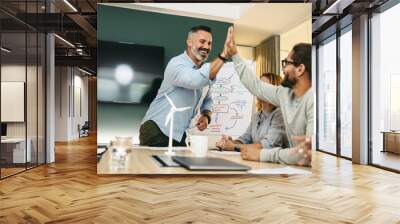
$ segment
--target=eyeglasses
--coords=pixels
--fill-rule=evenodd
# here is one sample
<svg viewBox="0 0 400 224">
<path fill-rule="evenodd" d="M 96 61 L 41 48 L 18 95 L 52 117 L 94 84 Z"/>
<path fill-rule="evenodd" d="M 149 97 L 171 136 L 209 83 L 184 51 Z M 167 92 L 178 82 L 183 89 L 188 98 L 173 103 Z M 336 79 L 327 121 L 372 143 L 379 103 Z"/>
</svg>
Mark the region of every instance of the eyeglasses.
<svg viewBox="0 0 400 224">
<path fill-rule="evenodd" d="M 300 65 L 298 63 L 293 61 L 289 61 L 286 59 L 285 59 L 281 61 L 282 68 L 285 68 L 288 64 L 292 64 L 296 66 Z"/>
</svg>

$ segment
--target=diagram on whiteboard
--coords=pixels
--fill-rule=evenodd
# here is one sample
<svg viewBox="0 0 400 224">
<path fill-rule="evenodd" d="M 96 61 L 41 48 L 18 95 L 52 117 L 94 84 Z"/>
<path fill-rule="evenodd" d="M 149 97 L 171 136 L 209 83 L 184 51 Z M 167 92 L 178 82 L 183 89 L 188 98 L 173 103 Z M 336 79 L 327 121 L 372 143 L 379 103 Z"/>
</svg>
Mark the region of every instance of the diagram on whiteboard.
<svg viewBox="0 0 400 224">
<path fill-rule="evenodd" d="M 215 84 L 211 88 L 211 94 L 213 101 L 213 113 L 212 120 L 209 126 L 209 134 L 225 134 L 236 137 L 244 133 L 250 123 L 253 105 L 253 97 L 245 87 L 241 83 L 232 63 L 226 63 L 220 70 Z"/>
</svg>

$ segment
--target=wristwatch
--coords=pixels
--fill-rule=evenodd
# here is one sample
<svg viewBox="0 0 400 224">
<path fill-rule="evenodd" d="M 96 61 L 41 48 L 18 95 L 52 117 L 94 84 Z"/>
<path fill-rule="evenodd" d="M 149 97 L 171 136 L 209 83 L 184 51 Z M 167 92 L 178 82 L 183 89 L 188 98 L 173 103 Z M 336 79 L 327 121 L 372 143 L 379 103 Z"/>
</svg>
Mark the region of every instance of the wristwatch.
<svg viewBox="0 0 400 224">
<path fill-rule="evenodd" d="M 222 57 L 221 54 L 222 53 L 218 54 L 218 56 L 224 63 L 228 61 L 228 58 Z"/>
<path fill-rule="evenodd" d="M 241 150 L 240 149 L 240 145 L 238 144 L 237 143 L 234 147 L 234 151 L 240 152 Z"/>
</svg>

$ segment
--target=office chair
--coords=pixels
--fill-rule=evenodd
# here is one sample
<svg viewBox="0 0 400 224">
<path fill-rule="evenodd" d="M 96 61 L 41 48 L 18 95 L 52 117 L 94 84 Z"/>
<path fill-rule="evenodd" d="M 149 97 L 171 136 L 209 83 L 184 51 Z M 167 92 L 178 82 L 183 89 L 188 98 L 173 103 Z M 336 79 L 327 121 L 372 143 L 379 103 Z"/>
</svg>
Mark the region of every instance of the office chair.
<svg viewBox="0 0 400 224">
<path fill-rule="evenodd" d="M 78 126 L 79 134 L 79 138 L 82 137 L 86 137 L 90 134 L 88 133 L 90 128 L 89 121 L 85 121 L 85 122 L 82 126 L 81 128 L 79 124 Z"/>
</svg>

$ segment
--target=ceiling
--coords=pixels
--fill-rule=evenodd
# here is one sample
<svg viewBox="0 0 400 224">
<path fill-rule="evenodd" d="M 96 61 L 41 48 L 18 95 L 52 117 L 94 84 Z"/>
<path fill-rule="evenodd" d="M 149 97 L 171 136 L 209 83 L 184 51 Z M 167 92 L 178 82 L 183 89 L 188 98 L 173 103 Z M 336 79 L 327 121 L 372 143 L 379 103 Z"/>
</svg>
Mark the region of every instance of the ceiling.
<svg viewBox="0 0 400 224">
<path fill-rule="evenodd" d="M 208 19 L 233 23 L 236 29 L 236 36 L 238 44 L 250 46 L 255 46 L 263 40 L 274 34 L 281 34 L 308 19 L 312 19 L 312 28 L 313 42 L 318 43 L 319 39 L 326 37 L 351 21 L 354 16 L 373 10 L 389 0 L 255 0 L 251 1 L 239 0 L 231 0 L 235 2 L 245 2 L 243 3 L 216 3 L 222 0 L 201 0 L 208 3 L 183 3 L 191 0 L 173 0 L 180 3 L 165 3 L 165 0 L 147 0 L 149 3 L 134 3 L 128 0 L 37 0 L 33 1 L 11 0 L 0 0 L 0 21 L 2 33 L 17 33 L 25 30 L 25 28 L 38 30 L 40 32 L 48 32 L 55 33 L 73 44 L 73 48 L 58 38 L 55 39 L 56 49 L 56 65 L 77 66 L 84 66 L 96 72 L 97 48 L 96 36 L 97 24 L 97 4 L 119 3 L 121 7 L 164 13 Z M 14 40 L 16 49 L 21 43 L 22 39 L 9 34 L 4 36 L 11 47 Z M 77 49 L 81 49 L 82 54 L 78 54 Z M 28 46 L 27 53 L 32 52 Z M 275 3 L 273 4 L 259 3 L 262 2 Z M 53 13 L 49 13 L 51 8 Z M 213 3 L 211 8 L 209 4 Z"/>
<path fill-rule="evenodd" d="M 299 24 L 307 20 L 311 20 L 311 4 L 297 3 L 288 4 L 278 3 L 214 3 L 210 8 L 210 4 L 204 3 L 111 3 L 105 5 L 111 5 L 115 7 L 120 7 L 139 10 L 149 11 L 168 14 L 206 19 L 233 23 L 235 27 L 236 42 L 241 45 L 250 46 L 256 46 L 271 35 L 284 33 Z"/>
</svg>

